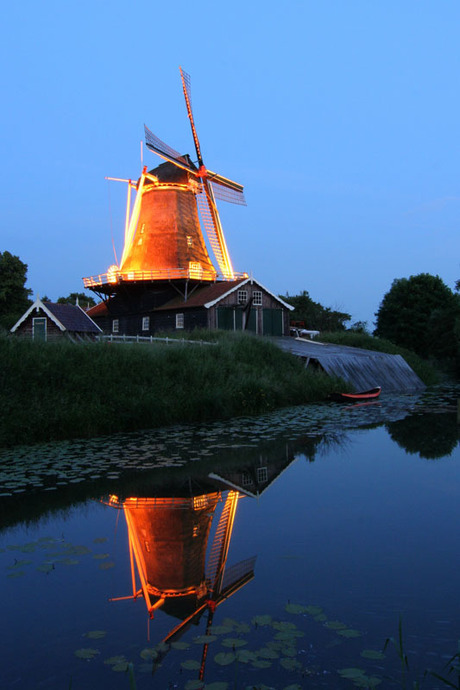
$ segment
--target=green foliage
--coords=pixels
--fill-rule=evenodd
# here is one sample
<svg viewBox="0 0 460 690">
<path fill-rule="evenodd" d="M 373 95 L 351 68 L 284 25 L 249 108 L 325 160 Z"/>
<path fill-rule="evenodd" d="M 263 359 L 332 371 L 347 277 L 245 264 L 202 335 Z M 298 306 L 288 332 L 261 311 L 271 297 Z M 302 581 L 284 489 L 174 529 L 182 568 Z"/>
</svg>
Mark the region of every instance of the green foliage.
<svg viewBox="0 0 460 690">
<path fill-rule="evenodd" d="M 90 307 L 95 306 L 96 303 L 93 297 L 84 293 L 80 292 L 72 292 L 66 297 L 59 297 L 57 302 L 61 304 L 68 304 L 77 305 L 77 300 L 79 305 L 82 309 L 86 309 Z M 43 301 L 47 301 L 44 298 Z"/>
<path fill-rule="evenodd" d="M 348 331 L 355 333 L 361 333 L 363 334 L 370 335 L 367 322 L 365 321 L 358 321 L 354 323 L 349 327 Z"/>
<path fill-rule="evenodd" d="M 32 291 L 25 287 L 28 266 L 20 260 L 19 257 L 12 255 L 9 251 L 0 252 L 0 326 L 6 329 L 11 328 L 27 309 L 30 305 L 29 297 Z"/>
<path fill-rule="evenodd" d="M 261 413 L 282 407 L 326 398 L 329 393 L 343 384 L 325 375 L 306 370 L 298 359 L 282 351 L 270 342 L 241 332 L 237 337 L 222 337 L 217 345 L 138 345 L 99 343 L 76 345 L 67 342 L 41 343 L 12 338 L 0 338 L 0 357 L 4 365 L 0 370 L 0 446 L 97 435 L 151 428 L 182 422 L 200 422 Z"/>
<path fill-rule="evenodd" d="M 325 333 L 321 333 L 320 340 L 323 342 L 328 342 L 347 346 L 388 353 L 389 354 L 400 354 L 406 361 L 413 370 L 426 385 L 433 385 L 439 382 L 439 375 L 436 369 L 429 363 L 410 350 L 398 346 L 386 339 L 374 337 L 365 333 L 358 332 L 346 331 L 347 332 Z"/>
<path fill-rule="evenodd" d="M 394 280 L 390 290 L 385 295 L 377 313 L 377 324 L 374 335 L 387 339 L 400 346 L 405 347 L 426 358 L 431 357 L 441 360 L 460 358 L 460 341 L 458 335 L 460 328 L 460 297 L 454 294 L 439 276 L 423 273 L 418 275 Z"/>
<path fill-rule="evenodd" d="M 291 314 L 291 319 L 297 321 L 303 321 L 306 328 L 310 330 L 331 331 L 345 330 L 345 322 L 351 320 L 351 315 L 333 310 L 328 307 L 324 307 L 320 304 L 313 301 L 306 290 L 299 295 L 293 296 L 288 295 L 280 297 L 289 304 L 294 306 L 294 310 Z"/>
</svg>

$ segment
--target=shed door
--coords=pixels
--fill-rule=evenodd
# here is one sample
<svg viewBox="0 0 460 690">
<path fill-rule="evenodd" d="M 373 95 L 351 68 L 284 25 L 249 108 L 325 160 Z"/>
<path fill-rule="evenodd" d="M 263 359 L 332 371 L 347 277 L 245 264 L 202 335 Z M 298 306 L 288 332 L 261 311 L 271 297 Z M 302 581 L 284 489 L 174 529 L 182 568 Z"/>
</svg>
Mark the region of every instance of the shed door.
<svg viewBox="0 0 460 690">
<path fill-rule="evenodd" d="M 47 335 L 46 321 L 46 317 L 33 317 L 33 323 L 32 336 L 34 340 L 42 341 L 46 341 Z"/>
<path fill-rule="evenodd" d="M 234 309 L 230 307 L 217 307 L 217 326 L 219 329 L 230 330 L 234 330 Z"/>
<path fill-rule="evenodd" d="M 263 309 L 263 335 L 280 336 L 283 334 L 283 311 L 280 309 Z"/>
</svg>

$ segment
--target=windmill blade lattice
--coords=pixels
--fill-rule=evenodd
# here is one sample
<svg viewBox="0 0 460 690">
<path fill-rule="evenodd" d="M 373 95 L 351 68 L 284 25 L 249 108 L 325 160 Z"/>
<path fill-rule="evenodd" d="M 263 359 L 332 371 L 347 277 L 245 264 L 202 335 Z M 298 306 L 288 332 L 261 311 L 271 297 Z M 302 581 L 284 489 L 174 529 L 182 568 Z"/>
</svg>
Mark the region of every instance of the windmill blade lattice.
<svg viewBox="0 0 460 690">
<path fill-rule="evenodd" d="M 162 157 L 177 165 L 193 172 L 193 170 L 186 158 L 165 143 L 150 131 L 148 127 L 144 124 L 145 138 L 145 143 L 148 148 Z"/>
<path fill-rule="evenodd" d="M 203 160 L 201 154 L 201 150 L 194 122 L 191 100 L 191 83 L 190 76 L 180 67 L 180 71 L 186 105 L 196 151 L 198 161 L 200 168 L 203 164 Z"/>
<path fill-rule="evenodd" d="M 231 203 L 246 206 L 246 202 L 243 192 L 227 187 L 215 182 L 211 179 L 211 183 L 214 194 L 217 199 Z"/>
<path fill-rule="evenodd" d="M 212 249 L 220 269 L 222 273 L 227 280 L 234 280 L 234 274 L 231 262 L 221 227 L 218 213 L 212 198 L 212 189 L 210 183 L 208 183 L 209 187 L 205 187 L 206 183 L 202 183 L 202 191 L 196 195 L 197 204 L 199 209 L 202 222 L 205 229 Z"/>
</svg>

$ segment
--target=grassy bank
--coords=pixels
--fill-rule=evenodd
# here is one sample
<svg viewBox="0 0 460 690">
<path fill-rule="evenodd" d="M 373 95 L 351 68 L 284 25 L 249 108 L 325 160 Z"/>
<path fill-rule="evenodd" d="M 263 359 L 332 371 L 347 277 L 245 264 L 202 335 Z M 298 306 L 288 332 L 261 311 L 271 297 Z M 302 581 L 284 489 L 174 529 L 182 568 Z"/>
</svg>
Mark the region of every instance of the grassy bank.
<svg viewBox="0 0 460 690">
<path fill-rule="evenodd" d="M 402 356 L 413 370 L 426 385 L 433 385 L 440 382 L 440 375 L 438 370 L 434 366 L 411 351 L 397 346 L 385 339 L 377 338 L 367 334 L 344 331 L 345 332 L 322 333 L 318 339 L 322 342 L 328 342 L 340 345 L 362 348 L 392 354 L 398 354 Z"/>
<path fill-rule="evenodd" d="M 98 343 L 84 345 L 35 343 L 12 338 L 0 337 L 0 447 L 62 439 L 93 437 L 99 435 L 158 427 L 175 423 L 208 421 L 241 415 L 261 413 L 285 406 L 323 399 L 341 384 L 327 376 L 305 370 L 301 362 L 260 338 L 241 333 L 237 334 L 221 334 L 215 345 L 138 345 Z"/>
</svg>

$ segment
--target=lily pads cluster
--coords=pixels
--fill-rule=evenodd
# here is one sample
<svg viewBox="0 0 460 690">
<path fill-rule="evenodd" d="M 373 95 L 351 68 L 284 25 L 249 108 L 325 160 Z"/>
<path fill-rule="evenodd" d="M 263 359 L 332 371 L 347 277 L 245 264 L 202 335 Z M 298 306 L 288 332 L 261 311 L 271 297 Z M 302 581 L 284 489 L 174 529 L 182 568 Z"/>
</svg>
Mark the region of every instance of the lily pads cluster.
<svg viewBox="0 0 460 690">
<path fill-rule="evenodd" d="M 100 569 L 104 570 L 114 566 L 109 553 L 94 553 L 87 545 L 74 544 L 62 537 L 45 536 L 24 544 L 11 544 L 1 551 L 5 553 L 11 552 L 11 560 L 7 558 L 6 573 L 8 578 L 12 579 L 22 577 L 32 569 L 39 573 L 49 574 L 62 567 L 78 565 L 82 557 L 92 556 Z M 101 537 L 94 540 L 95 545 L 106 542 L 106 537 Z"/>
<path fill-rule="evenodd" d="M 19 447 L 0 450 L 0 497 L 10 497 L 33 491 L 52 491 L 86 482 L 118 480 L 128 472 L 179 467 L 191 462 L 215 459 L 221 461 L 223 454 L 233 454 L 278 440 L 315 435 L 395 420 L 411 411 L 422 398 L 401 395 L 382 400 L 377 406 L 353 408 L 327 403 L 319 403 L 289 408 L 254 418 L 241 417 L 230 421 L 196 425 L 183 425 L 150 431 L 115 435 L 82 441 L 78 440 Z"/>
</svg>

